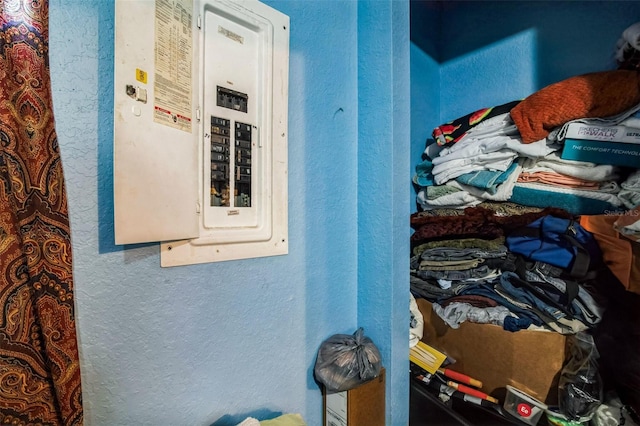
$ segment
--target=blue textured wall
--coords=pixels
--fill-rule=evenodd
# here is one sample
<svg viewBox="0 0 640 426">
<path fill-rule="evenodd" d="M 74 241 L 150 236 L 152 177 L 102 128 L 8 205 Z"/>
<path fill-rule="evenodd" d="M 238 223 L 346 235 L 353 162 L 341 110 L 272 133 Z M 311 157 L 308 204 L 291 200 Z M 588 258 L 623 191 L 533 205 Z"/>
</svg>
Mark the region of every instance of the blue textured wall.
<svg viewBox="0 0 640 426">
<path fill-rule="evenodd" d="M 408 2 L 375 1 L 383 9 L 384 28 L 359 28 L 358 3 L 350 1 L 271 1 L 267 3 L 291 16 L 289 131 L 289 255 L 173 268 L 159 268 L 159 245 L 114 246 L 113 240 L 112 156 L 113 122 L 113 0 L 50 0 L 50 52 L 55 115 L 66 180 L 73 240 L 77 315 L 86 420 L 88 426 L 149 425 L 234 425 L 249 414 L 262 419 L 286 412 L 301 412 L 311 426 L 321 425 L 322 400 L 318 385 L 313 380 L 313 365 L 320 342 L 334 333 L 353 333 L 361 321 L 383 350 L 390 381 L 388 424 L 406 424 L 406 354 L 407 294 L 406 281 L 392 283 L 405 273 L 407 237 L 408 191 L 388 198 L 375 236 L 359 230 L 358 217 L 369 213 L 358 209 L 359 188 L 368 183 L 360 170 L 385 168 L 377 183 L 392 179 L 385 191 L 405 190 L 408 177 L 408 135 L 409 111 L 407 102 L 396 114 L 390 106 L 395 93 L 408 98 Z M 367 54 L 387 67 L 379 76 L 384 103 L 359 104 L 359 63 L 367 63 Z M 363 141 L 358 114 L 391 115 L 397 126 Z M 360 281 L 359 270 L 386 267 L 372 286 L 375 297 L 360 298 L 358 293 L 368 294 L 369 282 Z M 376 157 L 359 158 L 361 147 L 387 145 L 391 159 Z M 371 32 L 385 40 L 383 48 L 359 51 L 357 39 L 366 39 Z M 403 50 L 400 71 L 392 71 L 391 56 Z M 379 299 L 386 306 L 374 322 Z M 360 244 L 372 247 L 365 255 L 359 252 Z M 371 201 L 384 198 L 375 193 Z"/>
<path fill-rule="evenodd" d="M 439 64 L 416 44 L 412 42 L 410 46 L 410 52 L 411 96 L 410 100 L 411 110 L 411 150 L 410 154 L 411 178 L 415 173 L 415 166 L 420 163 L 427 139 L 429 139 L 434 127 L 434 122 L 440 121 L 440 103 L 438 102 L 440 90 L 440 69 Z M 410 200 L 410 209 L 412 213 L 418 210 L 415 198 L 415 191 L 411 191 L 413 195 Z M 406 183 L 413 186 L 411 182 Z"/>
<path fill-rule="evenodd" d="M 545 86 L 578 74 L 615 68 L 613 57 L 615 45 L 623 30 L 640 19 L 640 1 L 456 1 L 442 2 L 412 1 L 412 40 L 423 53 L 412 55 L 412 68 L 422 54 L 439 64 L 439 99 L 431 99 L 440 107 L 440 118 L 431 124 L 438 125 L 478 109 L 523 98 Z M 417 75 L 412 72 L 412 88 L 432 80 L 428 73 Z M 433 25 L 423 22 L 435 14 L 441 14 L 438 34 L 433 34 Z M 420 116 L 412 115 L 412 125 Z"/>
<path fill-rule="evenodd" d="M 552 83 L 583 73 L 615 69 L 614 53 L 615 43 L 628 26 L 640 20 L 640 1 L 454 1 L 436 2 L 411 0 L 412 29 L 411 80 L 412 103 L 411 122 L 412 130 L 412 168 L 434 127 L 476 110 L 523 98 Z M 431 23 L 434 15 L 441 17 L 436 24 Z M 437 83 L 436 96 L 432 87 Z"/>
<path fill-rule="evenodd" d="M 436 122 L 440 121 L 440 73 L 439 52 L 440 34 L 443 26 L 440 8 L 435 2 L 414 1 L 410 2 L 410 103 L 411 107 L 410 138 L 410 174 L 412 178 L 415 173 L 415 166 L 420 163 L 427 139 L 429 139 Z M 417 211 L 414 186 L 410 180 L 407 184 L 411 187 L 409 204 L 411 213 Z"/>
<path fill-rule="evenodd" d="M 358 94 L 359 102 L 358 125 L 359 138 L 358 149 L 358 204 L 357 219 L 358 241 L 358 321 L 378 345 L 387 369 L 387 425 L 406 425 L 408 421 L 408 358 L 409 290 L 408 286 L 409 232 L 408 223 L 409 187 L 410 102 L 409 31 L 409 3 L 398 1 L 360 0 L 358 4 Z"/>
</svg>

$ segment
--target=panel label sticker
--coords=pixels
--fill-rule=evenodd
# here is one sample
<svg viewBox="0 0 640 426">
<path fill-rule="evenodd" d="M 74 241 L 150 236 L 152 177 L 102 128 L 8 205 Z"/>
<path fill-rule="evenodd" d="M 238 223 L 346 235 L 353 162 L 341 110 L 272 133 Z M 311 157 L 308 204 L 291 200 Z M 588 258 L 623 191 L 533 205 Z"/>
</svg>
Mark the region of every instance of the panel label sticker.
<svg viewBox="0 0 640 426">
<path fill-rule="evenodd" d="M 192 0 L 156 0 L 155 7 L 155 41 L 154 122 L 188 132 L 192 132 L 192 64 L 193 42 L 192 30 L 193 8 Z"/>
<path fill-rule="evenodd" d="M 218 26 L 218 32 L 228 38 L 241 44 L 244 44 L 244 38 L 240 35 L 233 32 L 221 26 Z"/>
</svg>

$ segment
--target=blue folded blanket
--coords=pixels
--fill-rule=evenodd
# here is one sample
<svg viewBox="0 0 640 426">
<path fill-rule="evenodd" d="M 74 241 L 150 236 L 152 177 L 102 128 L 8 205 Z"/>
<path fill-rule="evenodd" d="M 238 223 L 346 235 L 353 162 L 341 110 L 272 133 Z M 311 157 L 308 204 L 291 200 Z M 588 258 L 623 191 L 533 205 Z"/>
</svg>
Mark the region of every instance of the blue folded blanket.
<svg viewBox="0 0 640 426">
<path fill-rule="evenodd" d="M 596 192 L 577 190 L 568 190 L 565 188 L 555 188 L 549 185 L 541 185 L 517 183 L 514 187 L 512 196 L 509 201 L 519 204 L 532 207 L 554 207 L 561 208 L 575 215 L 595 215 L 623 211 L 624 209 L 616 195 L 612 194 L 594 193 Z"/>
</svg>

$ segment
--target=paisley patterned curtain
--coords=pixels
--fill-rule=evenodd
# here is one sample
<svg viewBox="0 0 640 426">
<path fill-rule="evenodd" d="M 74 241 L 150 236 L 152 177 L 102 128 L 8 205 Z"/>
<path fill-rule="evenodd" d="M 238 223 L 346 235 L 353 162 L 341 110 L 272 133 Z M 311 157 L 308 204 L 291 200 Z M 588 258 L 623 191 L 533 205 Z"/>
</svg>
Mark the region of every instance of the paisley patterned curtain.
<svg viewBox="0 0 640 426">
<path fill-rule="evenodd" d="M 82 425 L 83 419 L 80 373 L 74 316 L 72 258 L 66 194 L 53 116 L 48 56 L 48 0 L 0 0 L 0 424 L 23 425 Z"/>
</svg>

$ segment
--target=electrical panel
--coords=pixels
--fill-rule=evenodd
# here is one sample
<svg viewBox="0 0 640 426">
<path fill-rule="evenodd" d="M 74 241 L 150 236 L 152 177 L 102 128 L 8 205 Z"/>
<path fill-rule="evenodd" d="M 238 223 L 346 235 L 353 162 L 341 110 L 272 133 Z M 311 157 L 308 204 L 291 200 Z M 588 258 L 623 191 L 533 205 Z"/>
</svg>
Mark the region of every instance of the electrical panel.
<svg viewBox="0 0 640 426">
<path fill-rule="evenodd" d="M 171 266 L 283 254 L 288 253 L 287 210 L 287 121 L 289 20 L 287 16 L 255 0 L 116 0 L 116 20 L 114 158 L 115 231 L 117 244 L 161 241 L 161 265 Z"/>
</svg>

